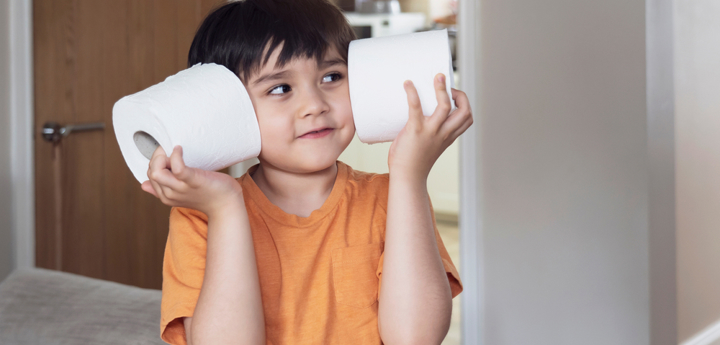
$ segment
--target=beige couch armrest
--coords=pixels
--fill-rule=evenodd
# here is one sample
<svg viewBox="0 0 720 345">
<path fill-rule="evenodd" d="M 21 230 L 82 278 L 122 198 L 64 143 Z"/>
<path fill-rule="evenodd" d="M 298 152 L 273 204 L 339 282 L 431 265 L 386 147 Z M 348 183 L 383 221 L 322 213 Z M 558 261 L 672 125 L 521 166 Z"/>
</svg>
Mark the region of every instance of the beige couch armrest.
<svg viewBox="0 0 720 345">
<path fill-rule="evenodd" d="M 160 339 L 159 332 L 161 291 L 140 288 L 63 272 L 37 268 L 17 270 L 0 283 L 0 344 L 166 344 Z"/>
</svg>

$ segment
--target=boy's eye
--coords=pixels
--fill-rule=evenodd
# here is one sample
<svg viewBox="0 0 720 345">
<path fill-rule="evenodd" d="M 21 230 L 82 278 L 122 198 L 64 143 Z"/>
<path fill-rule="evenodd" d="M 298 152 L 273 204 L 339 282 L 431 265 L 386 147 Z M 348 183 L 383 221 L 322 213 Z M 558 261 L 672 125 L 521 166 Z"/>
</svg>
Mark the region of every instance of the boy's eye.
<svg viewBox="0 0 720 345">
<path fill-rule="evenodd" d="M 338 73 L 332 73 L 328 75 L 327 74 L 324 78 L 323 76 L 323 82 L 329 82 L 336 81 L 342 78 L 342 75 Z"/>
<path fill-rule="evenodd" d="M 281 85 L 279 85 L 270 90 L 269 94 L 283 94 L 290 91 L 291 89 L 289 85 L 285 84 Z"/>
</svg>

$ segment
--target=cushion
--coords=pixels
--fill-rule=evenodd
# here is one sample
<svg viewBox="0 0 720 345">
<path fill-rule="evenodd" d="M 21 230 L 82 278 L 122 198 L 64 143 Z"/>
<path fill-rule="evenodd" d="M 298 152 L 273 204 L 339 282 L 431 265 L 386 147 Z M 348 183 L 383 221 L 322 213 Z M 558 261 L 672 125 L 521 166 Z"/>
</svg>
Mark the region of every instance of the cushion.
<svg viewBox="0 0 720 345">
<path fill-rule="evenodd" d="M 38 268 L 25 268 L 16 270 L 0 284 L 0 344 L 14 345 L 19 344 L 164 344 L 159 335 L 161 290 L 145 289 L 53 270 Z"/>
</svg>

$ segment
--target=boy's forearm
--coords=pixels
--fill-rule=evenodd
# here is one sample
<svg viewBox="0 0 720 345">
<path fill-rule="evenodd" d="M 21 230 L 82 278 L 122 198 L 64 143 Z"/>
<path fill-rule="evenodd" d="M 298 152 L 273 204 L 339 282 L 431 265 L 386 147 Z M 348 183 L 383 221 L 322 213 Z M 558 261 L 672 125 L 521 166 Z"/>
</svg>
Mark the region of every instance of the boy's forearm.
<svg viewBox="0 0 720 345">
<path fill-rule="evenodd" d="M 450 286 L 440 257 L 431 216 L 426 184 L 426 179 L 413 179 L 391 174 L 389 191 L 383 269 L 381 289 L 379 293 L 379 328 L 382 339 L 386 344 L 423 342 L 439 344 L 445 336 L 449 327 L 452 304 Z"/>
<path fill-rule="evenodd" d="M 265 344 L 265 330 L 260 288 L 253 242 L 247 212 L 244 203 L 241 199 L 214 214 L 209 214 L 206 264 L 204 278 L 200 294 L 192 320 L 190 335 L 193 345 L 214 344 Z"/>
</svg>

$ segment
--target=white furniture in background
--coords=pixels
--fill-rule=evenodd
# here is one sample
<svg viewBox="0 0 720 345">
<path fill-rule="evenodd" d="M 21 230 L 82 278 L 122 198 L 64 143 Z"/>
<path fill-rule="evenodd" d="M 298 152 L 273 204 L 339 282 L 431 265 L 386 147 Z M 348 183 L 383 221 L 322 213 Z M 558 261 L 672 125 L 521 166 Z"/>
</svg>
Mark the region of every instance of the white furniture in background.
<svg viewBox="0 0 720 345">
<path fill-rule="evenodd" d="M 423 29 L 425 26 L 426 17 L 424 13 L 420 13 L 370 14 L 351 12 L 344 12 L 346 17 L 351 26 L 356 27 L 366 27 L 370 29 L 370 37 L 377 37 L 410 33 Z"/>
</svg>

